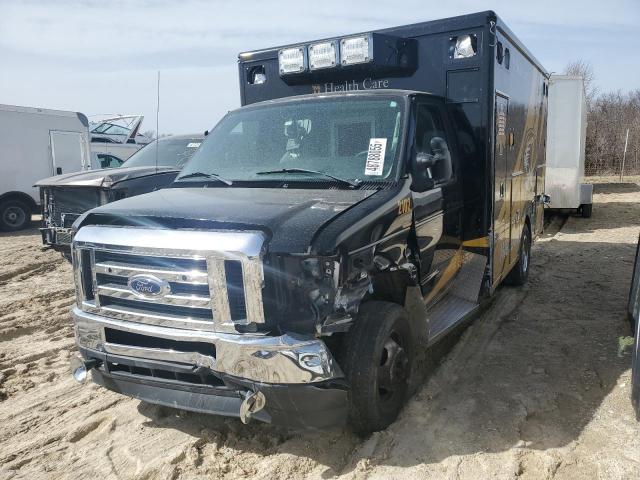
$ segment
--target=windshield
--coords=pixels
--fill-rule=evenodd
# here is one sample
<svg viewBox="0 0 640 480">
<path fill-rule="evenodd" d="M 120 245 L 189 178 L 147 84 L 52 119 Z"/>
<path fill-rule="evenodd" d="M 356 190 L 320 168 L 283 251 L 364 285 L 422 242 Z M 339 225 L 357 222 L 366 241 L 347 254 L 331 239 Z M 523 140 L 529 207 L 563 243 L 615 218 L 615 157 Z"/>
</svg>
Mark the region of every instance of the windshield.
<svg viewBox="0 0 640 480">
<path fill-rule="evenodd" d="M 352 181 L 381 181 L 394 176 L 403 125 L 404 102 L 399 97 L 354 97 L 322 98 L 280 104 L 275 103 L 234 111 L 225 116 L 205 140 L 201 148 L 186 166 L 177 180 L 184 182 L 202 182 L 204 177 L 192 174 L 214 174 L 232 181 L 263 181 L 284 180 L 288 182 L 324 179 L 329 182 L 333 181 L 330 176 Z"/>
<path fill-rule="evenodd" d="M 98 126 L 92 130 L 92 133 L 96 133 L 114 135 L 127 135 L 130 133 L 130 129 L 121 126 L 108 123 L 103 123 Z"/>
<path fill-rule="evenodd" d="M 201 144 L 202 139 L 196 138 L 186 138 L 172 139 L 168 138 L 152 142 L 136 152 L 126 161 L 121 166 L 125 167 L 156 166 L 156 142 L 158 142 L 157 153 L 157 165 L 181 168 L 191 157 Z"/>
</svg>

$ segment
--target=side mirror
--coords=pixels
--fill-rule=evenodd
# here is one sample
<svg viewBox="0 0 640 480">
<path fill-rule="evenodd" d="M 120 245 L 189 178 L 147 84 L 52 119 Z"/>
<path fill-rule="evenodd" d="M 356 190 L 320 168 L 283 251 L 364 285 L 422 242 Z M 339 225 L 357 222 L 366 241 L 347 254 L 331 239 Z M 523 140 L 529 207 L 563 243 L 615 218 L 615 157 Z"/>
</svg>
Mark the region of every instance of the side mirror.
<svg viewBox="0 0 640 480">
<path fill-rule="evenodd" d="M 433 155 L 422 152 L 416 152 L 416 165 L 422 168 L 427 169 L 433 167 L 436 163 L 438 159 Z"/>
</svg>

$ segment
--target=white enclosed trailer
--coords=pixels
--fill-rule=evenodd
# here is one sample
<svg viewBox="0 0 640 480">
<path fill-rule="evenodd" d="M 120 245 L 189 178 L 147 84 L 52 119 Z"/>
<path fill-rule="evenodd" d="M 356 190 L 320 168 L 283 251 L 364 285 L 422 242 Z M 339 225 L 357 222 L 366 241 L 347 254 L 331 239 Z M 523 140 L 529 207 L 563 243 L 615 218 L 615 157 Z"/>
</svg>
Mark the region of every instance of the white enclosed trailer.
<svg viewBox="0 0 640 480">
<path fill-rule="evenodd" d="M 40 201 L 38 189 L 33 186 L 38 180 L 55 175 L 75 172 L 90 168 L 90 147 L 87 117 L 82 113 L 5 105 L 0 105 L 0 230 L 11 231 L 20 229 L 29 225 L 32 213 L 37 212 Z"/>
<path fill-rule="evenodd" d="M 550 209 L 573 209 L 581 212 L 583 217 L 590 217 L 592 208 L 592 185 L 584 183 L 587 116 L 586 96 L 583 79 L 579 76 L 552 75 L 549 81 L 545 192 L 550 196 Z"/>
</svg>

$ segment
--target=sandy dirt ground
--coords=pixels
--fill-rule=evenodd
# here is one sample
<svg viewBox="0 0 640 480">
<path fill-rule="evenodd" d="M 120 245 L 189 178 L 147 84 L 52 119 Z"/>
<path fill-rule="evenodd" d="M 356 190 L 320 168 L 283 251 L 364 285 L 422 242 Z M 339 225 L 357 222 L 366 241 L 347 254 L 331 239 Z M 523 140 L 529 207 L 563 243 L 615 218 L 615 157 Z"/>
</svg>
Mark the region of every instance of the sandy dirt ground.
<svg viewBox="0 0 640 480">
<path fill-rule="evenodd" d="M 54 252 L 42 252 L 37 230 L 0 237 L 0 479 L 76 479 L 309 478 L 542 479 L 640 479 L 640 424 L 635 422 L 630 403 L 630 352 L 621 347 L 630 332 L 624 313 L 640 219 L 640 188 L 634 184 L 597 185 L 592 219 L 554 220 L 534 248 L 530 283 L 524 288 L 501 288 L 488 309 L 452 344 L 393 426 L 362 441 L 347 430 L 318 433 L 287 432 L 259 424 L 243 425 L 238 421 L 156 407 L 112 393 L 94 385 L 79 386 L 70 378 L 67 363 L 75 348 L 68 310 L 74 300 L 70 266 Z"/>
</svg>

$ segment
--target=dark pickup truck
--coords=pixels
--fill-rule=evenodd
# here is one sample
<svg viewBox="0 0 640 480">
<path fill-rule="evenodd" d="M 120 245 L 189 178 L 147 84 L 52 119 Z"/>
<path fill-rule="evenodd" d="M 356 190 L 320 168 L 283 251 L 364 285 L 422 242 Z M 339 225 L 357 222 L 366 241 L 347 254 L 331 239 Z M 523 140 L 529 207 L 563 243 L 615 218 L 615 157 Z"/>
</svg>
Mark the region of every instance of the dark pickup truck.
<svg viewBox="0 0 640 480">
<path fill-rule="evenodd" d="M 151 143 L 136 152 L 118 168 L 95 170 L 60 175 L 41 180 L 35 184 L 40 190 L 42 210 L 42 226 L 41 230 L 43 244 L 69 256 L 72 236 L 71 227 L 74 221 L 83 213 L 95 207 L 117 200 L 138 195 L 167 187 L 171 184 L 180 170 L 200 145 L 205 135 L 196 134 L 165 137 Z"/>
</svg>

